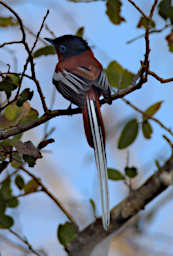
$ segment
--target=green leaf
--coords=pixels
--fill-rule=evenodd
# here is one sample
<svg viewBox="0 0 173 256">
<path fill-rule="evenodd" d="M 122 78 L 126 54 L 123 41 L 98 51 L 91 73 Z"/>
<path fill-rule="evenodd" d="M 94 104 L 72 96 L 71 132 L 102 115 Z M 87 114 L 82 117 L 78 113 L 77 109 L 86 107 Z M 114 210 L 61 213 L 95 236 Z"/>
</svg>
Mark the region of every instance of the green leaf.
<svg viewBox="0 0 173 256">
<path fill-rule="evenodd" d="M 26 100 L 31 100 L 33 96 L 33 92 L 34 93 L 32 90 L 31 92 L 29 88 L 27 88 L 23 90 L 18 99 L 16 103 L 17 106 L 20 107 L 24 104 L 24 102 L 28 101 Z"/>
<path fill-rule="evenodd" d="M 152 136 L 153 131 L 152 127 L 148 120 L 146 120 L 142 122 L 142 130 L 143 134 L 146 139 L 151 139 L 151 134 Z"/>
<path fill-rule="evenodd" d="M 5 169 L 6 169 L 9 163 L 8 161 L 3 161 L 1 162 L 0 163 L 0 173 Z"/>
<path fill-rule="evenodd" d="M 152 20 L 146 18 L 142 16 L 139 21 L 137 25 L 137 28 L 141 28 L 142 27 L 146 29 L 147 28 L 155 28 L 155 22 Z"/>
<path fill-rule="evenodd" d="M 11 198 L 11 199 L 7 201 L 7 204 L 9 208 L 16 208 L 19 204 L 19 202 L 17 198 Z"/>
<path fill-rule="evenodd" d="M 14 18 L 10 16 L 8 17 L 0 17 L 0 27 L 3 27 L 14 26 L 18 25 L 18 22 L 14 20 Z"/>
<path fill-rule="evenodd" d="M 5 207 L 9 207 L 12 208 L 17 207 L 18 203 L 18 199 L 14 198 L 12 194 L 11 183 L 11 182 L 10 178 L 8 178 L 4 180 L 1 187 L 0 192 L 0 200 L 2 203 L 3 204 L 2 200 L 3 202 L 4 200 L 5 206 Z M 0 212 L 3 212 L 2 208 Z M 4 206 L 3 207 L 4 209 Z"/>
<path fill-rule="evenodd" d="M 161 166 L 158 160 L 155 160 L 155 164 L 158 170 L 159 168 L 160 170 Z"/>
<path fill-rule="evenodd" d="M 56 52 L 53 46 L 51 45 L 50 45 L 40 48 L 33 53 L 33 58 L 37 58 L 41 56 L 52 55 L 56 54 Z"/>
<path fill-rule="evenodd" d="M 24 178 L 20 175 L 18 174 L 15 178 L 15 183 L 19 190 L 20 190 L 24 189 L 25 185 L 25 183 Z"/>
<path fill-rule="evenodd" d="M 124 68 L 118 63 L 119 62 L 113 61 L 111 62 L 110 62 L 106 70 L 105 71 L 106 73 L 111 86 L 114 87 L 116 87 L 120 89 L 126 88 L 130 86 L 134 78 L 135 74 L 134 74 L 126 69 L 122 69 Z"/>
<path fill-rule="evenodd" d="M 69 243 L 75 238 L 76 228 L 72 223 L 68 222 L 66 222 L 66 223 L 62 225 L 61 223 L 58 227 L 57 233 L 58 239 L 61 244 L 65 246 L 66 245 Z"/>
<path fill-rule="evenodd" d="M 76 31 L 75 35 L 79 37 L 83 37 L 84 33 L 84 27 L 83 26 L 81 27 Z"/>
<path fill-rule="evenodd" d="M 14 86 L 15 84 L 17 88 L 18 87 L 20 83 L 20 76 L 16 74 L 8 74 L 7 73 L 6 78 L 12 81 L 11 82 Z"/>
<path fill-rule="evenodd" d="M 22 137 L 23 133 L 20 133 L 14 136 L 13 137 L 11 140 L 11 145 L 13 145 L 14 146 L 16 142 L 18 142 Z"/>
<path fill-rule="evenodd" d="M 6 209 L 6 203 L 1 193 L 0 194 L 0 216 L 2 213 L 3 215 Z"/>
<path fill-rule="evenodd" d="M 13 226 L 14 222 L 13 218 L 10 216 L 2 214 L 0 214 L 0 229 L 8 229 Z"/>
<path fill-rule="evenodd" d="M 133 119 L 129 121 L 125 126 L 122 131 L 119 139 L 118 146 L 119 149 L 123 149 L 127 147 L 132 144 L 135 140 L 138 134 L 139 126 L 137 120 L 138 119 Z"/>
<path fill-rule="evenodd" d="M 160 102 L 155 102 L 157 103 L 153 104 L 148 108 L 147 109 L 144 113 L 145 113 L 149 116 L 153 116 L 160 108 L 163 102 L 164 101 L 158 101 Z M 143 116 L 143 119 L 144 121 L 148 119 L 147 116 Z"/>
<path fill-rule="evenodd" d="M 12 150 L 12 146 L 14 146 L 16 142 L 18 142 L 21 138 L 23 134 L 24 133 L 19 133 L 21 134 L 18 134 L 14 136 L 10 139 L 6 139 L 1 142 L 0 143 L 0 151 L 4 151 L 3 150 L 7 152 L 8 150 L 8 152 Z M 0 155 L 2 155 L 2 152 L 0 152 Z"/>
<path fill-rule="evenodd" d="M 20 168 L 22 163 L 22 160 L 20 155 L 16 152 L 14 152 L 13 155 L 14 160 L 11 162 L 10 163 L 13 168 Z"/>
<path fill-rule="evenodd" d="M 161 17 L 165 20 L 170 19 L 170 20 L 173 25 L 173 6 L 171 4 L 171 0 L 162 0 L 159 4 L 159 12 L 158 12 Z"/>
<path fill-rule="evenodd" d="M 172 52 L 173 52 L 173 32 L 172 32 L 166 36 L 167 44 L 168 42 L 169 51 Z"/>
<path fill-rule="evenodd" d="M 19 116 L 21 109 L 20 107 L 16 106 L 16 104 L 11 104 L 7 106 L 4 111 L 5 118 L 10 121 L 15 121 L 18 116 Z"/>
<path fill-rule="evenodd" d="M 0 193 L 5 200 L 7 200 L 11 199 L 12 195 L 11 182 L 10 178 L 7 178 L 2 184 L 0 191 Z"/>
<path fill-rule="evenodd" d="M 32 193 L 37 191 L 39 186 L 39 185 L 36 181 L 32 179 L 33 180 L 28 181 L 28 182 L 24 187 L 24 192 L 27 193 Z"/>
<path fill-rule="evenodd" d="M 138 175 L 138 171 L 136 167 L 125 167 L 125 172 L 126 176 L 130 178 L 134 178 Z"/>
<path fill-rule="evenodd" d="M 11 94 L 12 91 L 16 89 L 19 85 L 20 81 L 20 77 L 16 75 L 11 74 L 7 74 L 5 78 L 4 77 L 0 83 L 0 91 L 4 91 L 5 92 L 8 99 L 10 98 Z"/>
<path fill-rule="evenodd" d="M 108 179 L 113 180 L 119 181 L 120 180 L 124 180 L 125 177 L 124 176 L 120 171 L 115 169 L 109 168 L 108 168 L 107 172 L 108 170 Z"/>
<path fill-rule="evenodd" d="M 29 123 L 34 121 L 37 120 L 38 116 L 38 111 L 36 109 L 32 108 L 31 107 L 29 111 L 20 121 L 20 123 L 23 124 Z"/>
<path fill-rule="evenodd" d="M 93 211 L 94 217 L 96 217 L 96 205 L 93 199 L 91 199 L 89 200 Z"/>
<path fill-rule="evenodd" d="M 121 16 L 120 12 L 121 14 L 121 6 L 122 4 L 120 0 L 107 0 L 106 4 L 107 10 L 106 8 L 106 13 L 110 20 L 113 24 L 118 25 L 122 23 L 120 22 L 125 22 L 125 19 Z"/>
</svg>

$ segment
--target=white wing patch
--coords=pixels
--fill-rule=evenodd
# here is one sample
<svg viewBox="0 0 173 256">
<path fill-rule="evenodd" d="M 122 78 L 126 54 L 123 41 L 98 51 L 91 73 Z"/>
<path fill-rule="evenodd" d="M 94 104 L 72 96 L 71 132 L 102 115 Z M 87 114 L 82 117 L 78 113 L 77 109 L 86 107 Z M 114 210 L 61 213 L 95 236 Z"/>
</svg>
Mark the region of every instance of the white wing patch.
<svg viewBox="0 0 173 256">
<path fill-rule="evenodd" d="M 67 71 L 68 70 L 64 70 L 61 72 L 54 72 L 53 80 L 62 82 L 62 83 L 66 85 L 64 86 L 71 87 L 69 88 L 78 94 L 81 94 L 83 92 L 88 91 L 89 86 L 85 80 L 81 79 L 76 75 L 72 73 Z"/>
<path fill-rule="evenodd" d="M 104 90 L 108 90 L 110 86 L 109 83 L 108 79 L 104 71 L 103 70 L 100 74 L 100 75 L 96 84 L 95 85 L 96 87 L 101 88 Z"/>
</svg>

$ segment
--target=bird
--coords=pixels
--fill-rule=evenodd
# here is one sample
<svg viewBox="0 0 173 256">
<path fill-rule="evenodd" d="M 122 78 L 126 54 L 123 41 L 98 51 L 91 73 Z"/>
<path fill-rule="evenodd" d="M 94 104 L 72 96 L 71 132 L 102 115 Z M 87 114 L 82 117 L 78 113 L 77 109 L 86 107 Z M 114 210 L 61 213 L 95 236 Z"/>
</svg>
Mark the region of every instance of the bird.
<svg viewBox="0 0 173 256">
<path fill-rule="evenodd" d="M 102 215 L 102 222 L 104 230 L 108 230 L 110 223 L 110 217 L 109 196 L 108 185 L 107 162 L 105 148 L 105 130 L 100 108 L 100 104 L 99 100 L 102 95 L 106 103 L 110 104 L 112 103 L 111 96 L 111 88 L 107 77 L 102 65 L 95 57 L 93 52 L 86 41 L 81 37 L 69 34 L 58 37 L 54 39 L 49 38 L 45 38 L 55 49 L 58 58 L 58 62 L 56 65 L 52 81 L 59 93 L 72 104 L 74 104 L 81 108 L 83 117 L 83 121 L 86 138 L 90 147 L 94 149 L 95 159 L 98 175 L 100 192 Z"/>
</svg>

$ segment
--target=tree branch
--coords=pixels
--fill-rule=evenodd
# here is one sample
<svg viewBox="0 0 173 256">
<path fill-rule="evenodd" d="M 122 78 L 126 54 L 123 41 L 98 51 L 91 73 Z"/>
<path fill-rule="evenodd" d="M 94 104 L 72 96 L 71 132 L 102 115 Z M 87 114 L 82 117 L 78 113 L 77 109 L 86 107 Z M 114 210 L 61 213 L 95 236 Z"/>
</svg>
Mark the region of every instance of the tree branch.
<svg viewBox="0 0 173 256">
<path fill-rule="evenodd" d="M 42 191 L 48 195 L 50 199 L 52 199 L 55 203 L 62 211 L 69 220 L 73 223 L 76 228 L 78 228 L 78 227 L 75 221 L 72 216 L 68 213 L 60 201 L 54 196 L 40 180 L 40 178 L 38 178 L 33 174 L 25 168 L 22 166 L 20 166 L 20 169 L 28 175 L 33 179 L 34 179 L 39 186 L 40 186 Z"/>
<path fill-rule="evenodd" d="M 22 37 L 21 41 L 17 41 L 17 43 L 21 42 L 23 44 L 28 55 L 28 57 L 24 66 L 24 67 L 20 81 L 20 85 L 18 88 L 17 95 L 16 93 L 15 100 L 16 100 L 19 94 L 19 93 L 24 75 L 28 65 L 29 62 L 31 67 L 32 78 L 36 85 L 42 104 L 45 113 L 46 112 L 48 111 L 43 94 L 39 83 L 37 79 L 36 78 L 34 63 L 32 55 L 32 50 L 34 49 L 41 31 L 43 27 L 45 20 L 46 19 L 49 12 L 48 10 L 42 22 L 42 23 L 36 37 L 36 39 L 31 50 L 30 50 L 27 42 L 26 41 L 26 36 L 23 23 L 20 17 L 12 8 L 2 1 L 0 0 L 0 4 L 2 5 L 10 11 L 16 18 L 19 24 L 22 35 Z M 2 45 L 1 46 L 2 48 Z"/>
<path fill-rule="evenodd" d="M 155 9 L 158 2 L 158 0 L 154 0 L 154 2 L 150 11 L 149 17 L 151 18 L 149 19 L 152 19 L 154 12 Z"/>
<path fill-rule="evenodd" d="M 161 83 L 166 83 L 173 82 L 173 77 L 171 78 L 166 79 L 162 78 L 155 73 L 151 71 L 148 71 L 148 74 L 152 76 Z"/>
<path fill-rule="evenodd" d="M 9 42 L 5 42 L 2 44 L 0 44 L 0 48 L 1 48 L 7 45 L 16 44 L 22 44 L 24 42 L 20 41 L 11 41 Z M 1 3 L 1 2 L 0 1 L 0 3 Z"/>
<path fill-rule="evenodd" d="M 23 238 L 16 232 L 11 229 L 9 229 L 7 230 L 21 241 L 28 247 L 29 251 L 38 256 L 42 256 L 34 249 L 33 248 L 29 242 L 24 238 Z"/>
<path fill-rule="evenodd" d="M 122 99 L 125 103 L 132 107 L 133 109 L 142 114 L 142 115 L 155 122 L 159 125 L 165 130 L 172 136 L 173 136 L 173 131 L 169 128 L 165 126 L 162 122 L 154 117 L 149 115 L 144 111 L 143 111 L 137 107 L 129 101 L 126 99 Z"/>
<path fill-rule="evenodd" d="M 96 245 L 100 243 L 104 239 L 111 234 L 116 232 L 116 233 L 120 232 L 125 224 L 140 211 L 144 209 L 146 205 L 168 188 L 169 185 L 172 185 L 173 181 L 173 157 L 172 155 L 168 161 L 153 175 L 140 187 L 136 190 L 132 191 L 128 197 L 111 210 L 111 221 L 110 226 L 108 232 L 104 231 L 102 226 L 101 219 L 97 219 L 97 220 L 82 231 L 77 233 L 75 239 L 71 243 L 67 245 L 66 251 L 67 251 L 69 256 L 88 256 Z"/>
<path fill-rule="evenodd" d="M 134 1 L 130 0 L 128 0 L 138 11 L 141 15 L 147 19 L 148 19 L 148 16 L 139 8 L 140 7 L 136 5 Z"/>
</svg>

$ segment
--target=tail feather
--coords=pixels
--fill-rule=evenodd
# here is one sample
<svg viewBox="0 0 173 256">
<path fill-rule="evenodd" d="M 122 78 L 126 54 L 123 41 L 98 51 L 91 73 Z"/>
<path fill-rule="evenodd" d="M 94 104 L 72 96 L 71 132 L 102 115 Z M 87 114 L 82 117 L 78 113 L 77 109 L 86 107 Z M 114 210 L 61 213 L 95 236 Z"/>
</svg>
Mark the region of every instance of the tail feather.
<svg viewBox="0 0 173 256">
<path fill-rule="evenodd" d="M 106 158 L 105 147 L 105 134 L 103 122 L 100 110 L 100 106 L 98 100 L 98 96 L 93 93 L 93 92 L 88 94 L 86 102 L 86 106 L 84 107 L 83 114 L 84 123 L 85 131 L 88 142 L 90 146 L 94 148 L 96 163 L 97 168 L 98 172 L 101 199 L 102 215 L 102 220 L 104 229 L 107 230 L 109 225 L 110 220 L 109 201 L 108 183 L 107 168 Z"/>
</svg>

